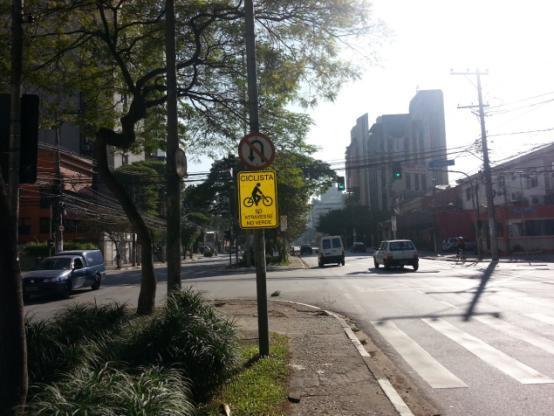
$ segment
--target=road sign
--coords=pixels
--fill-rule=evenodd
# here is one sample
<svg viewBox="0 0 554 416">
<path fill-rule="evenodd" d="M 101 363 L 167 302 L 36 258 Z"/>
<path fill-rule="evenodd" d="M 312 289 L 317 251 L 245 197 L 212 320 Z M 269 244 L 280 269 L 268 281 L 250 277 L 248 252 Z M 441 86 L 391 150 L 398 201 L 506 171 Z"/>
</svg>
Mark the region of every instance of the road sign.
<svg viewBox="0 0 554 416">
<path fill-rule="evenodd" d="M 277 204 L 277 190 L 276 173 L 272 170 L 264 170 L 260 171 L 245 171 L 239 172 L 237 177 L 238 183 L 238 189 L 239 221 L 240 227 L 244 229 L 275 228 L 279 227 L 279 220 Z"/>
<path fill-rule="evenodd" d="M 262 169 L 271 165 L 275 157 L 275 148 L 270 138 L 260 133 L 250 133 L 242 138 L 239 143 L 238 150 L 239 157 L 242 163 L 249 167 L 256 169 Z"/>
<path fill-rule="evenodd" d="M 429 162 L 428 166 L 430 167 L 428 168 L 438 168 L 442 167 L 451 166 L 455 165 L 455 160 L 441 159 L 437 159 Z"/>
</svg>

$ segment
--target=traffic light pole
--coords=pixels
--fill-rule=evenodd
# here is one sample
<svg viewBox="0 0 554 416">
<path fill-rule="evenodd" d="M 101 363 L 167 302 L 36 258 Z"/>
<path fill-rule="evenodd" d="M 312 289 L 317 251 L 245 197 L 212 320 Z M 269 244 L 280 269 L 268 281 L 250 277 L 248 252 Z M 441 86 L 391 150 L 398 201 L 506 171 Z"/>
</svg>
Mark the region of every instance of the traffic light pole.
<svg viewBox="0 0 554 416">
<path fill-rule="evenodd" d="M 264 229 L 255 230 L 255 254 L 256 276 L 257 300 L 258 322 L 259 350 L 260 356 L 269 356 L 269 338 L 268 323 L 267 300 L 266 277 L 265 242 Z M 248 95 L 249 125 L 250 129 L 250 133 L 259 133 L 258 102 L 255 48 L 254 15 L 253 0 L 245 0 L 244 4 L 245 12 L 245 32 L 247 63 Z"/>
<path fill-rule="evenodd" d="M 25 403 L 28 387 L 26 341 L 23 314 L 22 285 L 17 251 L 19 214 L 19 197 L 18 193 L 20 164 L 21 109 L 22 52 L 23 44 L 22 21 L 22 0 L 13 0 L 11 14 L 11 39 L 10 116 L 9 155 L 9 173 L 7 193 L 3 183 L 0 199 L 0 230 L 3 234 L 0 246 L 0 267 L 2 271 L 0 280 L 0 414 L 11 413 L 12 408 L 16 406 L 22 407 Z"/>
</svg>

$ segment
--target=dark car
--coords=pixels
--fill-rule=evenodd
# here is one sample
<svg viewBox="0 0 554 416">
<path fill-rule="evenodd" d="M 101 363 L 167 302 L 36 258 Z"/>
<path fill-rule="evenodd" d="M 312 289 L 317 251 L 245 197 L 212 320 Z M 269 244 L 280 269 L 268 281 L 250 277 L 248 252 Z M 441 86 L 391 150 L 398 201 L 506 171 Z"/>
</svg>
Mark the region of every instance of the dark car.
<svg viewBox="0 0 554 416">
<path fill-rule="evenodd" d="M 85 287 L 90 287 L 94 290 L 98 289 L 105 274 L 104 260 L 102 254 L 99 250 L 79 250 L 62 252 L 54 256 L 45 258 L 31 271 L 23 273 L 23 290 L 25 298 L 46 294 L 58 294 L 68 297 L 71 295 L 72 290 Z"/>
<path fill-rule="evenodd" d="M 303 255 L 309 255 L 313 254 L 313 250 L 311 246 L 307 245 L 302 245 L 300 248 L 300 254 Z"/>
<path fill-rule="evenodd" d="M 367 250 L 366 245 L 362 242 L 354 242 L 352 246 L 352 252 L 357 253 L 365 253 Z"/>
</svg>

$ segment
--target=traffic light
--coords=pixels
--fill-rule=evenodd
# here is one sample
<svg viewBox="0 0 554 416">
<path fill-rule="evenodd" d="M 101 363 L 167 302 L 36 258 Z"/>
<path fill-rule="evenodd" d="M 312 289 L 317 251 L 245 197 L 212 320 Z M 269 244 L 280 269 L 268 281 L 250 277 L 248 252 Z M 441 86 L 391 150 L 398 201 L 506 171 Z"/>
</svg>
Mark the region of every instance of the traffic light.
<svg viewBox="0 0 554 416">
<path fill-rule="evenodd" d="M 24 94 L 21 101 L 20 161 L 19 183 L 32 183 L 36 182 L 37 164 L 38 138 L 39 106 L 39 97 L 36 95 L 30 95 Z M 0 94 L 0 163 L 2 167 L 2 174 L 6 183 L 8 180 L 10 146 L 9 148 L 10 136 L 10 94 Z"/>
<path fill-rule="evenodd" d="M 35 183 L 37 176 L 37 163 L 38 141 L 39 109 L 39 99 L 38 95 L 29 95 L 25 94 L 22 98 L 21 103 L 21 131 L 20 146 L 21 150 L 20 155 L 20 172 L 19 183 Z"/>
<path fill-rule="evenodd" d="M 9 162 L 10 117 L 10 95 L 6 94 L 0 94 L 0 164 L 2 169 L 1 173 L 6 183 L 8 182 Z"/>
<path fill-rule="evenodd" d="M 337 179 L 337 189 L 340 191 L 344 191 L 345 189 L 345 180 L 344 176 L 338 176 Z"/>
<path fill-rule="evenodd" d="M 400 162 L 394 162 L 392 166 L 393 180 L 401 179 L 402 177 L 402 170 Z"/>
</svg>

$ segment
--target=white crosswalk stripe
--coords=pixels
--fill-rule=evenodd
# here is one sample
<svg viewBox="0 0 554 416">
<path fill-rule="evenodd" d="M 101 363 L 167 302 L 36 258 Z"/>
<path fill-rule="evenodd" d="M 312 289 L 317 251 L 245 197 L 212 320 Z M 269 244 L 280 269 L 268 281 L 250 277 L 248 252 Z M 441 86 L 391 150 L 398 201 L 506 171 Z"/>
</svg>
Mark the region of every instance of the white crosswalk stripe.
<svg viewBox="0 0 554 416">
<path fill-rule="evenodd" d="M 533 314 L 528 314 L 526 315 L 536 320 L 550 325 L 554 325 L 554 317 L 539 313 L 531 313 Z"/>
<path fill-rule="evenodd" d="M 439 319 L 433 320 L 427 319 L 423 319 L 424 322 L 453 341 L 457 343 L 475 355 L 488 364 L 523 384 L 545 384 L 554 383 L 554 380 L 546 376 L 495 348 L 481 340 L 458 328 L 446 321 Z"/>
<path fill-rule="evenodd" d="M 383 322 L 371 322 L 374 326 L 381 334 L 398 352 L 407 363 L 433 388 L 439 389 L 468 387 L 465 383 L 453 374 L 410 337 L 402 331 L 391 321 Z"/>
<path fill-rule="evenodd" d="M 482 316 L 480 317 L 473 318 L 493 328 L 501 331 L 515 338 L 523 341 L 551 354 L 554 354 L 554 342 L 544 337 L 522 328 L 518 327 L 498 318 L 487 316 Z"/>
</svg>

